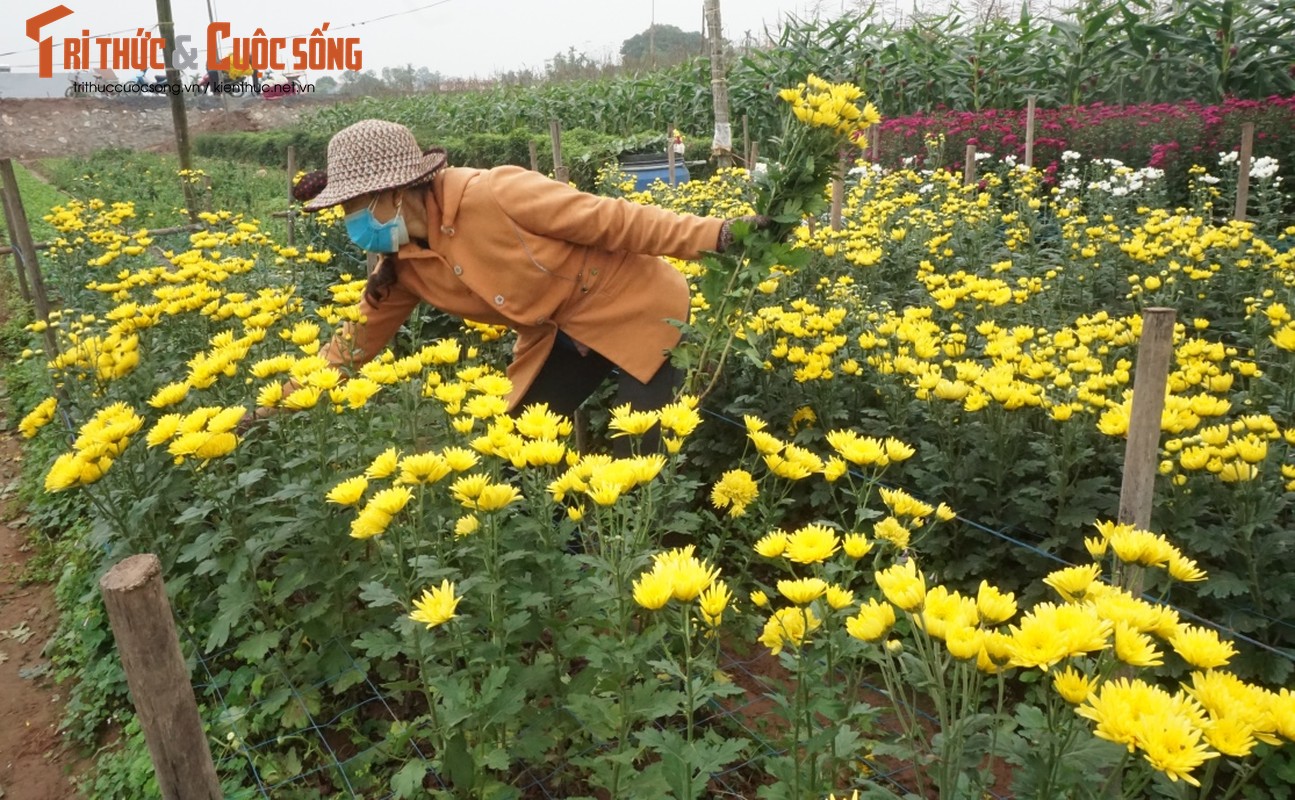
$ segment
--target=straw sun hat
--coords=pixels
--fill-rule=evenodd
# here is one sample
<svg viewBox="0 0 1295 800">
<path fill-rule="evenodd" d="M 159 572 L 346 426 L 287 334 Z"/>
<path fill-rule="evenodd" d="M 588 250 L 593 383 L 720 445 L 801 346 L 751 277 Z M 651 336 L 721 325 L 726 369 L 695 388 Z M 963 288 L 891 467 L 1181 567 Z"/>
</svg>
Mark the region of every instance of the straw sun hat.
<svg viewBox="0 0 1295 800">
<path fill-rule="evenodd" d="M 365 194 L 417 183 L 428 178 L 446 164 L 447 157 L 443 150 L 433 150 L 424 155 L 411 131 L 403 125 L 382 120 L 370 119 L 355 123 L 341 130 L 330 139 L 327 151 L 327 186 L 304 206 L 306 210 L 320 210 Z"/>
</svg>

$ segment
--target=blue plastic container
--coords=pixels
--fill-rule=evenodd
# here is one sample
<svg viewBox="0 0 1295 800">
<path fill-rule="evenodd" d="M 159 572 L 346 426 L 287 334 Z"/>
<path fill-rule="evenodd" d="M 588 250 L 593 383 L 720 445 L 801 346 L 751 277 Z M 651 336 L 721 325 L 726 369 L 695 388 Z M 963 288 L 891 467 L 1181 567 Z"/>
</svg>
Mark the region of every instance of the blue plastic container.
<svg viewBox="0 0 1295 800">
<path fill-rule="evenodd" d="M 651 154 L 647 155 L 625 156 L 621 160 L 619 169 L 635 177 L 635 191 L 645 191 L 656 179 L 669 184 L 670 178 L 667 156 L 663 154 Z M 682 158 L 677 158 L 675 162 L 675 183 L 680 184 L 690 180 L 688 169 Z"/>
</svg>

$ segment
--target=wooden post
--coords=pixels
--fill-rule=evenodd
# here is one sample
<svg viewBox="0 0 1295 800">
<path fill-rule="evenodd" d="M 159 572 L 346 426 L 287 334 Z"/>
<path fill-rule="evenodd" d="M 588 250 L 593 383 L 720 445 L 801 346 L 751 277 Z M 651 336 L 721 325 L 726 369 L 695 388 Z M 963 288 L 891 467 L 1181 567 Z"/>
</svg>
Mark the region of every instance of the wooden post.
<svg viewBox="0 0 1295 800">
<path fill-rule="evenodd" d="M 39 319 L 45 323 L 43 335 L 47 358 L 51 360 L 57 356 L 58 348 L 54 330 L 49 325 L 50 306 L 45 286 L 11 160 L 3 157 L 0 161 L 0 179 L 7 209 L 12 216 L 10 228 L 12 243 L 19 253 L 22 266 L 26 271 L 32 300 Z"/>
<path fill-rule="evenodd" d="M 973 144 L 968 144 L 966 148 L 964 168 L 964 185 L 969 186 L 973 184 L 976 180 L 976 146 Z"/>
<path fill-rule="evenodd" d="M 744 114 L 742 118 L 743 144 L 743 159 L 744 165 L 749 171 L 753 166 L 751 155 L 751 144 L 749 132 L 749 124 L 748 115 Z"/>
<path fill-rule="evenodd" d="M 30 303 L 32 298 L 27 279 L 27 269 L 20 250 L 13 245 L 5 247 L 0 247 L 0 254 L 10 254 L 14 255 L 15 272 L 17 276 L 20 294 L 24 301 Z M 3 202 L 3 210 L 8 236 L 8 240 L 12 243 L 16 241 L 16 224 L 10 207 L 8 192 L 0 192 L 0 198 Z"/>
<path fill-rule="evenodd" d="M 293 194 L 296 171 L 295 145 L 288 145 L 286 155 L 287 189 L 290 212 L 287 218 L 287 243 L 289 247 L 295 247 L 295 213 L 291 212 L 292 205 L 295 201 Z"/>
<path fill-rule="evenodd" d="M 725 42 L 722 35 L 722 28 L 720 0 L 703 0 L 706 40 L 709 52 L 714 123 L 714 131 L 711 152 L 719 169 L 733 167 L 732 150 L 732 138 L 727 70 L 725 63 Z"/>
<path fill-rule="evenodd" d="M 530 167 L 532 171 L 539 171 L 538 150 L 537 143 L 533 140 L 528 142 L 528 147 L 530 163 Z"/>
<path fill-rule="evenodd" d="M 135 708 L 143 730 L 163 798 L 167 800 L 218 800 L 223 796 L 199 713 L 162 579 L 159 559 L 153 553 L 130 556 L 112 567 L 100 581 L 100 588 Z"/>
<path fill-rule="evenodd" d="M 676 184 L 676 156 L 673 144 L 673 133 L 676 127 L 672 124 L 668 129 L 666 138 L 667 148 L 667 154 L 668 184 L 673 188 Z"/>
<path fill-rule="evenodd" d="M 869 148 L 870 162 L 876 164 L 880 162 L 880 125 L 874 125 L 871 129 L 871 135 Z"/>
<path fill-rule="evenodd" d="M 832 194 L 831 199 L 830 227 L 832 231 L 840 231 L 842 227 L 842 218 L 844 194 L 844 177 L 847 161 L 843 155 L 839 160 L 831 185 Z"/>
<path fill-rule="evenodd" d="M 1028 98 L 1027 105 L 1026 125 L 1025 138 L 1025 150 L 1024 163 L 1027 168 L 1033 167 L 1035 127 L 1036 97 L 1032 95 Z"/>
<path fill-rule="evenodd" d="M 752 142 L 750 152 L 750 161 L 748 166 L 748 170 L 753 172 L 759 162 L 759 146 L 758 142 Z"/>
<path fill-rule="evenodd" d="M 554 176 L 557 181 L 564 183 L 569 182 L 569 172 L 562 162 L 561 139 L 561 130 L 559 120 L 553 119 L 550 123 L 550 130 L 552 142 L 553 159 L 554 167 Z"/>
<path fill-rule="evenodd" d="M 163 56 L 168 84 L 172 87 L 181 87 L 182 75 L 175 65 L 175 29 L 170 0 L 157 0 L 158 22 L 158 33 L 163 42 Z M 182 91 L 170 91 L 170 104 L 179 162 L 181 170 L 191 170 L 193 167 L 185 101 L 186 93 Z M 198 211 L 191 176 L 185 175 L 183 189 L 190 222 L 198 222 Z"/>
<path fill-rule="evenodd" d="M 1246 218 L 1248 199 L 1251 163 L 1253 151 L 1254 129 L 1254 123 L 1248 122 L 1242 125 L 1242 138 L 1238 163 L 1239 171 L 1234 220 L 1243 222 Z"/>
<path fill-rule="evenodd" d="M 1158 469 L 1159 445 L 1168 374 L 1173 354 L 1174 309 L 1158 307 L 1144 308 L 1134 378 L 1132 406 L 1128 431 L 1117 521 L 1122 524 L 1131 524 L 1142 530 L 1150 530 L 1154 496 L 1154 482 Z M 1127 576 L 1120 583 L 1136 595 L 1141 591 L 1141 580 Z"/>
</svg>

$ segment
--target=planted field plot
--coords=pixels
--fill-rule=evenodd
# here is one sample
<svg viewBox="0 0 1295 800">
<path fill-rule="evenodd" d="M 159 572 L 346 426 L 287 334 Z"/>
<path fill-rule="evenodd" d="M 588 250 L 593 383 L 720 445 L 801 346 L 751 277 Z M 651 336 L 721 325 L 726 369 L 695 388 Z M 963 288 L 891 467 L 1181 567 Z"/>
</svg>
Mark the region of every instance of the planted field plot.
<svg viewBox="0 0 1295 800">
<path fill-rule="evenodd" d="M 158 555 L 226 797 L 1159 797 L 1286 796 L 1295 723 L 1291 491 L 1295 491 L 1295 332 L 1291 241 L 1276 166 L 1212 153 L 1193 170 L 1188 203 L 1170 207 L 1162 172 L 1066 153 L 1053 171 L 970 154 L 975 174 L 942 168 L 938 137 L 910 168 L 875 167 L 859 148 L 876 113 L 853 86 L 811 79 L 780 93 L 782 155 L 758 176 L 741 169 L 629 196 L 632 201 L 727 218 L 766 213 L 770 224 L 737 226 L 738 248 L 676 266 L 693 283 L 693 306 L 677 361 L 688 370 L 687 393 L 655 412 L 591 403 L 579 449 L 575 422 L 540 406 L 507 413 L 507 331 L 430 314 L 413 317 L 386 352 L 349 374 L 320 356 L 336 328 L 352 320 L 365 282 L 337 209 L 306 218 L 287 246 L 261 220 L 229 208 L 201 213 L 201 231 L 150 235 L 140 229 L 145 198 L 117 197 L 111 185 L 48 212 L 59 236 L 44 266 L 61 308 L 29 326 L 23 429 L 45 483 L 39 513 L 67 522 L 75 556 L 61 593 L 81 608 L 62 663 L 115 664 L 94 579 L 131 552 Z M 1149 531 L 1118 521 L 1123 454 L 1136 408 L 1131 390 L 1147 306 L 1175 309 Z M 73 689 L 75 709 L 126 710 L 121 674 L 107 668 Z M 143 762 L 139 728 L 126 724 L 126 747 L 106 771 L 124 783 Z M 1250 181 L 1251 216 L 1231 220 L 1239 175 Z M 829 210 L 829 181 L 840 164 L 839 219 Z M 173 196 L 175 179 L 159 170 L 154 196 Z M 90 739 L 101 719 L 84 716 L 74 733 Z M 277 411 L 248 425 L 254 407 Z"/>
</svg>

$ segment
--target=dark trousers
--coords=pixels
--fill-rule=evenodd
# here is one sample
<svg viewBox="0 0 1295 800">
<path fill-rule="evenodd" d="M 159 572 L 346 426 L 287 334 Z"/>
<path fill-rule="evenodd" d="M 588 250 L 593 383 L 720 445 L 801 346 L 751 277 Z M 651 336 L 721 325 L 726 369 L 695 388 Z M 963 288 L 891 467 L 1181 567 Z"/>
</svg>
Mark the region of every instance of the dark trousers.
<svg viewBox="0 0 1295 800">
<path fill-rule="evenodd" d="M 577 408 L 615 371 L 617 380 L 616 406 L 628 403 L 634 410 L 654 410 L 671 403 L 682 378 L 680 371 L 667 361 L 646 384 L 618 369 L 612 362 L 593 350 L 582 356 L 571 339 L 560 331 L 553 349 L 538 375 L 518 405 L 518 411 L 532 404 L 547 403 L 551 411 L 573 418 Z M 642 452 L 651 452 L 657 448 L 660 439 L 655 431 L 644 438 Z"/>
</svg>

